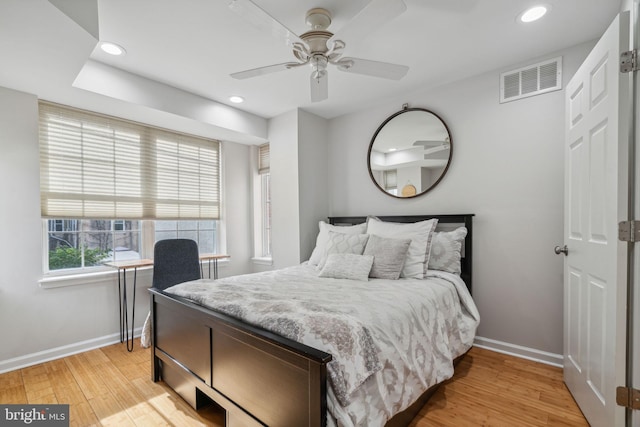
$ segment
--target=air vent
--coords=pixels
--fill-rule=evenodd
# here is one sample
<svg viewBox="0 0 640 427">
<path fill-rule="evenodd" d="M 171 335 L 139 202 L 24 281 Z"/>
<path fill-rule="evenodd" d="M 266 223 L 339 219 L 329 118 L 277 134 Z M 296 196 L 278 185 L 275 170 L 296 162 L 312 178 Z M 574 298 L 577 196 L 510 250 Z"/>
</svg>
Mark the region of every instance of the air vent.
<svg viewBox="0 0 640 427">
<path fill-rule="evenodd" d="M 536 95 L 562 89 L 562 57 L 556 58 L 510 71 L 501 73 L 500 78 L 500 103 L 503 103 Z"/>
</svg>

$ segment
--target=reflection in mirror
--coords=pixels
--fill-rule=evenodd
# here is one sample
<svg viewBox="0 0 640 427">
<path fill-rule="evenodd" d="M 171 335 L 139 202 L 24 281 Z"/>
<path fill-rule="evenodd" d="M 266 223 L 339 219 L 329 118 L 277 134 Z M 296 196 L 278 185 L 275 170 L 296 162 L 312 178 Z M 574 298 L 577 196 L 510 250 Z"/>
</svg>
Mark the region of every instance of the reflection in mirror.
<svg viewBox="0 0 640 427">
<path fill-rule="evenodd" d="M 442 178 L 448 169 L 452 152 L 452 143 L 450 134 L 446 125 L 436 114 L 422 108 L 405 108 L 386 119 L 376 131 L 369 146 L 368 163 L 370 176 L 379 188 L 387 194 L 400 198 L 414 197 L 425 193 L 434 187 Z"/>
</svg>

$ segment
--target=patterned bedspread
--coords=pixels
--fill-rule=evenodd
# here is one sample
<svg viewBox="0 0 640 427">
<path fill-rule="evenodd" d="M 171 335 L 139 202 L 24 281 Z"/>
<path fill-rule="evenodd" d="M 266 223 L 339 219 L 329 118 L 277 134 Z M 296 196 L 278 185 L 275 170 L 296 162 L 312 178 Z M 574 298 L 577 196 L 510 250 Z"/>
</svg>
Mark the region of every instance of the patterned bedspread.
<svg viewBox="0 0 640 427">
<path fill-rule="evenodd" d="M 328 394 L 329 423 L 341 426 L 364 425 L 370 426 L 383 425 L 391 416 L 407 407 L 430 386 L 453 376 L 453 359 L 468 350 L 472 344 L 479 319 L 477 310 L 464 284 L 459 277 L 447 273 L 431 272 L 425 280 L 412 279 L 390 280 L 372 279 L 367 282 L 320 278 L 314 266 L 302 265 L 279 270 L 212 280 L 205 279 L 177 285 L 165 291 L 188 298 L 202 305 L 235 317 L 331 354 L 334 359 L 326 366 L 330 382 Z"/>
</svg>

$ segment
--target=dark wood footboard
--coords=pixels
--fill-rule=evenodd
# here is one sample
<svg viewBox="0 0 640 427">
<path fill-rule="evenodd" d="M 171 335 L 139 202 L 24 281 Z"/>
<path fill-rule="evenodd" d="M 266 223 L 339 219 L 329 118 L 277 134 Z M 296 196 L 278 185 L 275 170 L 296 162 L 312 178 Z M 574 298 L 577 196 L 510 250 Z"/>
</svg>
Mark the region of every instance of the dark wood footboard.
<svg viewBox="0 0 640 427">
<path fill-rule="evenodd" d="M 151 306 L 153 345 L 151 356 L 153 381 L 163 380 L 196 409 L 212 400 L 225 410 L 227 427 L 268 425 L 277 426 L 311 426 L 318 427 L 326 425 L 326 364 L 332 359 L 329 354 L 244 323 L 223 314 L 209 310 L 180 297 L 172 296 L 151 288 Z"/>
</svg>

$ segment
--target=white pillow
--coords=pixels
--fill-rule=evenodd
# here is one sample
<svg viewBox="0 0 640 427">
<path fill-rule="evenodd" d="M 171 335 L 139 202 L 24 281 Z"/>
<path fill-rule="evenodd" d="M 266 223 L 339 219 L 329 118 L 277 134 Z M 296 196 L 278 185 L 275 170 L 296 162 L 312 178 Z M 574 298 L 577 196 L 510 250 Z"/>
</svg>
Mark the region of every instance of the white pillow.
<svg viewBox="0 0 640 427">
<path fill-rule="evenodd" d="M 329 231 L 346 234 L 364 234 L 368 225 L 364 223 L 352 226 L 337 226 L 328 224 L 323 221 L 319 221 L 319 233 L 316 240 L 316 245 L 309 259 L 309 264 L 314 265 L 318 265 L 322 259 L 326 257 L 326 248 L 329 236 Z"/>
<path fill-rule="evenodd" d="M 319 275 L 319 277 L 368 281 L 368 277 L 373 264 L 374 257 L 370 255 L 361 255 L 343 253 L 339 254 L 330 254 L 327 258 L 326 262 Z"/>
<path fill-rule="evenodd" d="M 468 230 L 464 227 L 460 227 L 452 231 L 446 232 L 434 232 L 432 242 L 431 253 L 428 266 L 429 270 L 438 270 L 460 275 L 461 273 L 461 260 L 462 246 Z"/>
<path fill-rule="evenodd" d="M 401 276 L 402 277 L 423 279 L 425 276 L 428 265 L 430 252 L 431 238 L 433 231 L 437 224 L 437 219 L 433 219 L 412 223 L 398 223 L 382 221 L 374 217 L 369 217 L 367 224 L 367 233 L 384 237 L 400 239 L 411 239 Z"/>
<path fill-rule="evenodd" d="M 327 257 L 331 254 L 351 254 L 362 255 L 368 240 L 369 236 L 368 234 L 351 234 L 337 233 L 330 230 L 328 234 L 329 236 L 326 248 L 325 255 L 319 263 L 317 267 L 318 269 L 322 269 L 326 263 Z"/>
</svg>

